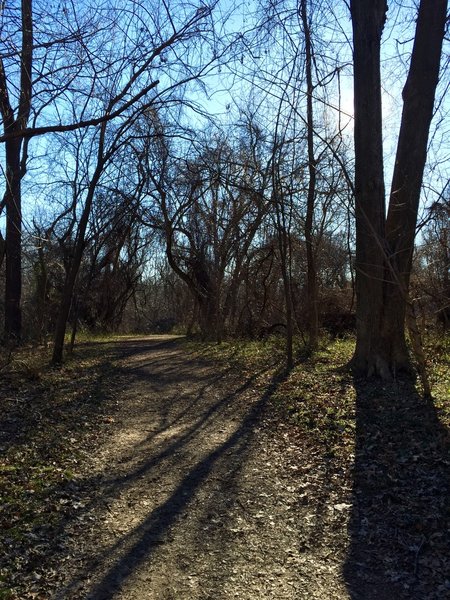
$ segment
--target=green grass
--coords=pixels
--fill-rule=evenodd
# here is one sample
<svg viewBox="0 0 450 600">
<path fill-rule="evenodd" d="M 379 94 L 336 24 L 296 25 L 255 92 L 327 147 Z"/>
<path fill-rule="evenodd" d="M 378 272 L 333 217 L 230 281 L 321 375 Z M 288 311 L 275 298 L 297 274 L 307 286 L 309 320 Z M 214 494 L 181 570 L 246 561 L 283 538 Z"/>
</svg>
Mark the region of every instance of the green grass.
<svg viewBox="0 0 450 600">
<path fill-rule="evenodd" d="M 56 528 L 70 508 L 65 502 L 67 490 L 77 480 L 78 466 L 83 459 L 79 449 L 109 416 L 103 413 L 104 400 L 117 388 L 115 344 L 131 336 L 81 336 L 72 355 L 61 368 L 49 368 L 50 348 L 20 348 L 7 361 L 1 360 L 2 369 L 0 387 L 3 417 L 12 426 L 13 438 L 1 449 L 0 472 L 0 532 L 10 540 L 7 545 L 0 542 L 0 557 L 6 566 L 0 573 L 0 600 L 21 598 L 14 577 L 20 571 L 9 554 L 12 548 L 26 557 L 31 537 L 43 527 Z M 351 460 L 355 439 L 355 389 L 352 375 L 345 367 L 352 355 L 354 344 L 352 339 L 330 341 L 324 340 L 318 352 L 309 358 L 300 339 L 295 342 L 296 367 L 279 384 L 271 400 L 272 415 L 291 426 L 292 435 L 300 435 L 305 443 L 320 449 L 320 455 L 339 462 Z M 275 336 L 263 341 L 227 341 L 221 344 L 184 341 L 186 350 L 208 360 L 217 361 L 245 374 L 264 373 L 263 385 L 269 382 L 271 375 L 282 372 L 285 362 L 285 343 L 283 338 Z M 450 428 L 450 338 L 428 338 L 425 344 L 434 401 L 442 424 Z"/>
<path fill-rule="evenodd" d="M 281 413 L 281 417 L 289 420 L 301 431 L 304 439 L 314 445 L 320 444 L 325 446 L 329 456 L 352 450 L 355 425 L 355 392 L 351 374 L 345 367 L 352 355 L 354 343 L 350 340 L 338 340 L 331 343 L 323 343 L 318 352 L 305 360 L 298 363 L 276 392 L 273 399 L 276 409 Z"/>
<path fill-rule="evenodd" d="M 351 453 L 354 443 L 356 393 L 352 375 L 346 367 L 352 356 L 354 348 L 354 339 L 323 340 L 319 350 L 309 358 L 305 348 L 298 339 L 295 344 L 296 363 L 294 368 L 279 386 L 272 399 L 273 408 L 284 419 L 289 420 L 312 444 L 324 444 L 331 453 Z M 283 337 L 272 337 L 264 341 L 249 341 L 243 340 L 227 341 L 221 344 L 212 343 L 186 342 L 187 348 L 199 355 L 251 372 L 270 367 L 281 369 L 286 358 Z M 446 426 L 450 426 L 450 339 L 431 337 L 425 343 L 425 347 L 434 402 L 441 421 Z M 420 394 L 420 381 L 416 385 Z"/>
<path fill-rule="evenodd" d="M 450 336 L 446 335 L 438 338 L 433 336 L 425 338 L 424 344 L 427 363 L 434 402 L 442 421 L 448 426 L 450 426 Z"/>
<path fill-rule="evenodd" d="M 352 448 L 355 427 L 354 410 L 355 393 L 351 375 L 344 367 L 350 359 L 353 351 L 354 341 L 350 339 L 331 341 L 323 340 L 318 352 L 308 358 L 308 351 L 299 339 L 295 339 L 295 347 L 296 366 L 278 386 L 271 400 L 273 411 L 282 419 L 289 422 L 314 444 L 325 444 L 329 454 L 342 452 L 342 448 Z M 276 372 L 282 372 L 285 362 L 285 342 L 281 336 L 274 336 L 262 341 L 253 341 L 243 340 L 227 341 L 221 344 L 193 342 L 186 342 L 187 348 L 201 356 L 224 363 L 248 373 L 266 369 Z"/>
<path fill-rule="evenodd" d="M 279 336 L 271 336 L 265 340 L 227 340 L 219 344 L 215 342 L 203 342 L 188 340 L 185 341 L 186 349 L 206 358 L 216 360 L 220 362 L 235 366 L 245 370 L 255 370 L 264 368 L 281 366 L 285 360 L 285 342 L 283 338 Z M 300 350 L 302 344 L 296 340 L 295 345 L 295 350 L 297 354 Z"/>
</svg>

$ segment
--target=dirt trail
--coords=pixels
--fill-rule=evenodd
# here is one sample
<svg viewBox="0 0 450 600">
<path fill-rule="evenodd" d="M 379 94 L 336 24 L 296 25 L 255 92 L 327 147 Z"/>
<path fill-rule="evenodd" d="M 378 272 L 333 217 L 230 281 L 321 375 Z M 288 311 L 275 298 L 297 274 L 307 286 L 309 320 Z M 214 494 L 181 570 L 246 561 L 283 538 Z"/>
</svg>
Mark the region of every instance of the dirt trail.
<svg viewBox="0 0 450 600">
<path fill-rule="evenodd" d="M 115 397 L 114 422 L 92 459 L 85 481 L 79 482 L 82 511 L 67 533 L 68 545 L 57 568 L 67 577 L 54 596 L 54 600 L 82 599 L 165 600 L 276 599 L 349 599 L 341 573 L 347 533 L 343 498 L 326 498 L 312 509 L 306 497 L 318 478 L 326 477 L 326 473 L 311 472 L 311 464 L 303 464 L 298 448 L 287 443 L 283 428 L 265 427 L 264 408 L 276 383 L 268 384 L 270 373 L 247 378 L 187 353 L 176 339 L 161 336 L 127 343 L 120 361 L 123 387 Z M 321 543 L 323 523 L 327 523 L 327 543 Z"/>
</svg>

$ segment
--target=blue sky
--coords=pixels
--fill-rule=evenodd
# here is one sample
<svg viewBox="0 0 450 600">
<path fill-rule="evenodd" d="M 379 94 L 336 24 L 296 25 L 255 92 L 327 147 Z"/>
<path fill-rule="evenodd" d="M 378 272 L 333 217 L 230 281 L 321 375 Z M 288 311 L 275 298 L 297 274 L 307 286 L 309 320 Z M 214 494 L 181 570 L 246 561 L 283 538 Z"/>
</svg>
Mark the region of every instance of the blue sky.
<svg viewBox="0 0 450 600">
<path fill-rule="evenodd" d="M 220 69 L 213 69 L 210 76 L 204 80 L 207 85 L 205 94 L 198 86 L 192 87 L 190 98 L 212 113 L 223 123 L 230 125 L 237 116 L 240 108 L 248 106 L 251 95 L 260 103 L 260 119 L 270 119 L 270 105 L 282 87 L 283 74 L 278 70 L 280 61 L 295 50 L 295 44 L 302 44 L 301 31 L 295 28 L 295 20 L 289 24 L 289 33 L 267 29 L 267 33 L 272 36 L 271 43 L 264 42 L 255 29 L 256 23 L 264 20 L 263 3 L 220 0 L 213 13 L 217 30 L 217 39 L 222 45 L 227 39 L 233 39 L 232 52 Z M 382 61 L 386 187 L 388 192 L 402 106 L 401 91 L 406 75 L 414 25 L 412 17 L 413 3 L 408 4 L 391 1 L 383 41 L 383 54 Z M 316 35 L 326 42 L 316 49 L 331 71 L 335 65 L 343 65 L 340 74 L 341 108 L 346 113 L 341 122 L 346 124 L 345 133 L 351 143 L 352 123 L 351 23 L 345 3 L 341 1 L 318 0 L 314 5 L 321 10 L 324 18 L 318 20 Z M 449 179 L 450 149 L 448 102 L 444 99 L 438 106 L 437 114 L 432 129 L 428 165 L 426 171 L 424 198 L 429 204 L 443 188 Z M 26 214 L 25 219 L 25 230 L 29 227 L 36 199 L 31 190 L 33 178 L 45 182 L 47 174 L 39 170 L 39 160 L 30 162 L 30 170 L 24 182 Z M 447 41 L 443 61 L 443 76 L 438 93 L 439 98 L 443 97 L 449 81 L 448 56 L 448 45 Z M 338 106 L 335 78 L 327 101 L 330 106 Z M 30 146 L 35 155 L 44 151 L 44 140 L 34 140 Z M 277 6 L 284 16 L 296 6 L 287 2 Z M 317 86 L 317 97 L 323 97 L 324 88 Z M 200 123 L 200 118 L 192 114 L 190 123 Z M 290 45 L 290 50 L 282 41 L 283 34 Z M 241 33 L 245 36 L 240 39 L 236 36 Z M 301 66 L 301 55 L 297 60 Z M 338 120 L 335 112 L 333 118 Z M 45 206 L 45 195 L 42 200 Z"/>
</svg>

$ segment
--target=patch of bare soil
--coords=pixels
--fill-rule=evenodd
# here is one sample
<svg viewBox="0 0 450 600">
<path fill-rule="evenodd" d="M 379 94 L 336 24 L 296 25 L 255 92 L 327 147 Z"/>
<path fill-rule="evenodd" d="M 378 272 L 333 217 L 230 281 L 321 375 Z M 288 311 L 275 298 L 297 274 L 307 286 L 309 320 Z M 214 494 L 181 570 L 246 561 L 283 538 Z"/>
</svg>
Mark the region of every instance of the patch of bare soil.
<svg viewBox="0 0 450 600">
<path fill-rule="evenodd" d="M 424 401 L 412 383 L 396 381 L 391 385 L 352 379 L 351 374 L 338 368 L 344 361 L 339 344 L 302 363 L 285 379 L 265 359 L 246 369 L 239 360 L 216 359 L 211 347 L 195 352 L 174 336 L 156 336 L 86 346 L 65 370 L 45 376 L 29 373 L 22 384 L 16 376 L 0 383 L 5 409 L 0 419 L 0 531 L 0 600 L 305 600 L 443 600 L 450 597 L 450 443 L 447 402 L 439 396 L 435 403 Z"/>
<path fill-rule="evenodd" d="M 266 406 L 279 381 L 270 371 L 247 377 L 187 353 L 174 339 L 155 338 L 128 343 L 120 361 L 122 389 L 112 402 L 110 431 L 93 451 L 84 478 L 75 482 L 79 509 L 77 518 L 66 525 L 58 555 L 49 567 L 53 574 L 55 588 L 49 597 L 56 599 L 190 600 L 201 599 L 348 599 L 341 572 L 347 541 L 347 520 L 350 489 L 313 456 L 303 456 L 301 445 L 290 442 L 288 431 L 282 424 L 268 426 Z M 41 597 L 36 583 L 36 598 Z"/>
</svg>

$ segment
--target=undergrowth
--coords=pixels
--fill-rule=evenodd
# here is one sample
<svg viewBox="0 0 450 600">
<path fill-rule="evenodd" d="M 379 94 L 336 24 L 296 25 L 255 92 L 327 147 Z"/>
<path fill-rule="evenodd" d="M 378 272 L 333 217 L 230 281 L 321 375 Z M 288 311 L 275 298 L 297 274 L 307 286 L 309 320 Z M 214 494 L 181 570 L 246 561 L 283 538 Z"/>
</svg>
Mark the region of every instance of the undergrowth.
<svg viewBox="0 0 450 600">
<path fill-rule="evenodd" d="M 113 344 L 89 344 L 79 349 L 58 369 L 49 367 L 50 350 L 45 348 L 20 348 L 10 354 L 1 356 L 0 393 L 2 400 L 2 414 L 0 420 L 0 526 L 1 535 L 0 550 L 0 599 L 13 599 L 25 597 L 21 585 L 22 574 L 36 571 L 36 578 L 46 553 L 51 552 L 54 534 L 71 512 L 77 509 L 77 501 L 72 498 L 76 485 L 78 466 L 89 451 L 89 437 L 95 435 L 100 422 L 109 419 L 101 410 L 106 394 L 111 393 L 111 379 L 113 372 Z"/>
<path fill-rule="evenodd" d="M 53 533 L 77 507 L 76 488 L 79 465 L 89 453 L 89 441 L 112 419 L 103 409 L 105 399 L 112 396 L 117 387 L 116 342 L 128 338 L 124 336 L 100 336 L 94 339 L 81 336 L 73 354 L 60 369 L 49 368 L 50 350 L 45 348 L 23 348 L 10 355 L 0 356 L 0 395 L 2 399 L 2 415 L 0 421 L 0 523 L 0 599 L 20 599 L 20 573 L 39 571 L 44 546 L 50 552 Z M 292 425 L 292 435 L 300 435 L 305 442 L 320 449 L 321 454 L 335 461 L 351 461 L 355 439 L 355 385 L 351 374 L 345 367 L 352 355 L 354 342 L 350 339 L 324 340 L 318 352 L 309 358 L 300 340 L 296 341 L 295 350 L 296 362 L 294 369 L 281 381 L 271 399 L 272 413 L 279 419 Z M 184 341 L 186 351 L 225 364 L 244 373 L 277 373 L 283 368 L 285 357 L 284 340 L 278 336 L 262 341 L 227 341 L 221 344 Z M 425 340 L 425 346 L 434 401 L 440 420 L 444 426 L 450 427 L 450 338 L 430 338 Z M 374 388 L 374 400 L 380 387 Z"/>
<path fill-rule="evenodd" d="M 354 348 L 354 341 L 351 337 L 337 340 L 323 339 L 318 351 L 309 357 L 300 340 L 296 340 L 295 347 L 296 364 L 294 368 L 280 385 L 272 399 L 272 405 L 282 418 L 287 419 L 301 431 L 305 438 L 314 444 L 325 444 L 330 455 L 352 452 L 355 430 L 355 401 L 356 395 L 354 381 L 351 373 L 346 367 L 351 358 Z M 227 341 L 221 344 L 209 343 L 187 342 L 187 347 L 201 355 L 215 359 L 249 372 L 267 367 L 282 368 L 285 359 L 283 338 L 274 336 L 264 341 L 249 341 L 243 340 Z M 424 342 L 434 403 L 443 424 L 450 425 L 450 338 L 431 336 Z M 387 390 L 390 386 L 382 386 L 380 390 Z M 399 386 L 395 380 L 390 387 Z M 420 393 L 420 383 L 416 384 Z"/>
<path fill-rule="evenodd" d="M 428 336 L 424 342 L 424 346 L 432 391 L 432 395 L 436 409 L 437 409 L 441 419 L 445 425 L 450 426 L 450 335 L 438 337 L 432 336 Z"/>
</svg>

